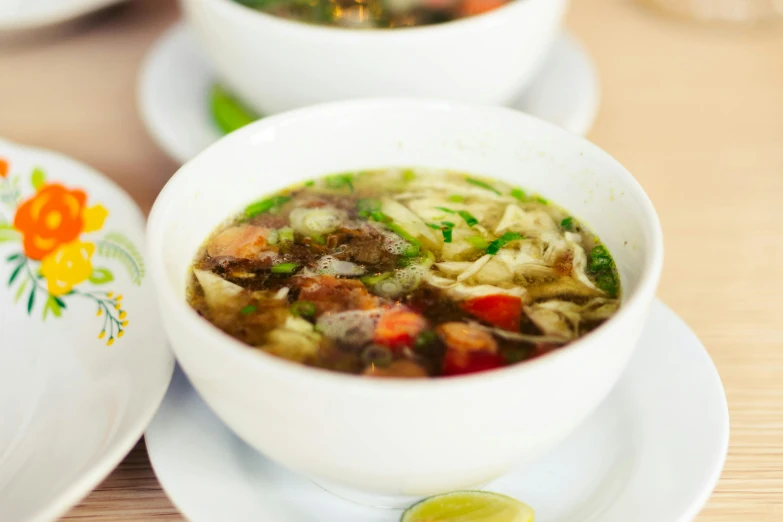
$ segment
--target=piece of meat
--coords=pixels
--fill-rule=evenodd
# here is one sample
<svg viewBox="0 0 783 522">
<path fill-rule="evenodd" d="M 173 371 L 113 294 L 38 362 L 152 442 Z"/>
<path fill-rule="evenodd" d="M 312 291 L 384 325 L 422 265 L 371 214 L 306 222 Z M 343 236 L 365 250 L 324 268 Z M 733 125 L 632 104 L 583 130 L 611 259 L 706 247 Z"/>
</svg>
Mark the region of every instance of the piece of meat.
<svg viewBox="0 0 783 522">
<path fill-rule="evenodd" d="M 339 279 L 330 275 L 322 275 L 314 277 L 301 277 L 295 278 L 294 283 L 300 290 L 298 299 L 313 302 L 316 307 L 316 315 L 328 312 L 337 312 L 349 310 L 367 310 L 380 306 L 380 300 L 369 293 L 360 281 L 351 279 Z"/>
<path fill-rule="evenodd" d="M 257 259 L 267 246 L 267 240 L 270 230 L 266 228 L 253 225 L 242 224 L 244 225 L 232 226 L 222 231 L 212 238 L 207 245 L 207 252 L 209 256 L 215 258 L 228 257 L 252 260 Z"/>
<path fill-rule="evenodd" d="M 389 252 L 384 247 L 383 241 L 380 237 L 362 237 L 351 240 L 345 251 L 351 261 L 362 263 L 375 265 L 383 263 L 384 264 L 395 261 L 395 256 Z"/>
</svg>

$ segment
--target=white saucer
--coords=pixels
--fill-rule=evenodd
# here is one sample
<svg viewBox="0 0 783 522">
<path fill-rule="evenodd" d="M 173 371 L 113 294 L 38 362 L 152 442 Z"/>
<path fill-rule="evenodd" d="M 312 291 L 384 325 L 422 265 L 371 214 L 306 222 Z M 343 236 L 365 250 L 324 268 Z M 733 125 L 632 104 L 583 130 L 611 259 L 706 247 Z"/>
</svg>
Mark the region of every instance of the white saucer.
<svg viewBox="0 0 783 522">
<path fill-rule="evenodd" d="M 143 65 L 140 75 L 138 90 L 138 100 L 141 116 L 149 132 L 161 148 L 174 160 L 183 163 L 221 137 L 211 118 L 208 107 L 208 92 L 215 80 L 212 67 L 202 54 L 195 39 L 183 23 L 178 23 L 170 29 L 154 44 Z M 534 82 L 513 106 L 522 111 L 554 123 L 582 136 L 590 129 L 597 113 L 600 97 L 598 78 L 590 56 L 572 36 L 564 34 L 553 47 L 550 58 Z"/>
<path fill-rule="evenodd" d="M 45 522 L 57 519 L 102 481 L 136 443 L 160 404 L 173 371 L 173 359 L 157 316 L 151 278 L 143 273 L 144 216 L 129 196 L 115 184 L 87 166 L 55 153 L 21 146 L 0 140 L 0 420 L 0 519 L 5 522 Z M 44 238 L 43 231 L 56 230 L 53 243 L 26 241 L 35 234 Z"/>
<path fill-rule="evenodd" d="M 0 31 L 24 30 L 40 28 L 69 21 L 114 4 L 120 3 L 125 0 L 0 0 Z"/>
<path fill-rule="evenodd" d="M 530 504 L 537 512 L 536 522 L 685 522 L 693 519 L 709 497 L 722 469 L 728 445 L 729 423 L 727 405 L 720 379 L 704 347 L 683 322 L 661 302 L 656 302 L 635 356 L 614 391 L 577 432 L 547 456 L 488 485 L 486 489 L 510 495 Z M 269 461 L 234 436 L 204 404 L 181 371 L 177 370 L 161 408 L 146 433 L 146 443 L 155 473 L 172 501 L 191 522 L 213 522 L 217 520 L 280 522 L 397 522 L 401 511 L 364 507 L 334 496 L 313 483 Z"/>
</svg>

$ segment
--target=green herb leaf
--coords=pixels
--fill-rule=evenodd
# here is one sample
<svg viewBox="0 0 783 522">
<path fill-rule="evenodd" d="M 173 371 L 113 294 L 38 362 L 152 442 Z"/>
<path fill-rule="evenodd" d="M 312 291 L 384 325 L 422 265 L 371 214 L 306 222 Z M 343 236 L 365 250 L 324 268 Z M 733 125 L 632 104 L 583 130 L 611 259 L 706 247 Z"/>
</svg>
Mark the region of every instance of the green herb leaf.
<svg viewBox="0 0 783 522">
<path fill-rule="evenodd" d="M 449 214 L 453 214 L 457 213 L 453 210 L 445 207 L 434 207 L 439 210 L 440 210 Z"/>
<path fill-rule="evenodd" d="M 497 254 L 500 249 L 507 244 L 512 241 L 522 239 L 523 236 L 521 234 L 514 232 L 505 232 L 502 236 L 490 243 L 486 250 L 487 254 L 493 255 Z"/>
<path fill-rule="evenodd" d="M 453 227 L 447 226 L 446 226 L 442 228 L 442 232 L 444 240 L 444 243 L 451 243 L 452 241 Z"/>
<path fill-rule="evenodd" d="M 253 305 L 248 305 L 239 310 L 242 315 L 248 315 L 256 311 L 257 311 L 257 307 Z"/>
<path fill-rule="evenodd" d="M 590 261 L 589 268 L 592 272 L 596 273 L 611 269 L 613 265 L 613 259 L 604 245 L 597 245 L 590 251 Z"/>
<path fill-rule="evenodd" d="M 573 230 L 574 224 L 574 219 L 571 217 L 565 217 L 561 222 L 561 227 L 565 230 L 569 231 Z"/>
<path fill-rule="evenodd" d="M 373 212 L 379 212 L 381 208 L 381 204 L 380 200 L 369 198 L 358 199 L 356 205 L 356 209 L 359 216 L 366 218 L 370 217 Z"/>
<path fill-rule="evenodd" d="M 511 192 L 511 196 L 522 202 L 528 201 L 527 200 L 527 195 L 525 191 L 521 189 L 517 188 L 513 188 Z"/>
<path fill-rule="evenodd" d="M 291 200 L 291 196 L 274 196 L 251 204 L 246 207 L 244 213 L 246 218 L 251 218 L 259 214 L 270 211 L 274 208 L 278 208 L 287 202 Z"/>
<path fill-rule="evenodd" d="M 615 275 L 612 271 L 608 271 L 598 276 L 596 280 L 596 286 L 605 292 L 611 297 L 616 297 L 618 290 L 618 286 L 617 281 Z"/>
<path fill-rule="evenodd" d="M 301 300 L 303 301 L 298 301 L 292 304 L 291 309 L 292 314 L 302 317 L 313 317 L 316 312 L 316 308 L 315 304 L 309 301 Z"/>
<path fill-rule="evenodd" d="M 324 182 L 325 186 L 331 189 L 341 189 L 347 187 L 352 193 L 354 190 L 353 182 L 354 178 L 354 174 L 350 173 L 331 175 L 324 178 Z"/>
<path fill-rule="evenodd" d="M 543 205 L 548 205 L 549 201 L 541 196 L 537 195 L 535 197 L 535 201 Z"/>
<path fill-rule="evenodd" d="M 421 350 L 426 348 L 437 341 L 438 337 L 436 333 L 430 330 L 424 330 L 417 336 L 414 342 L 414 349 Z"/>
<path fill-rule="evenodd" d="M 476 186 L 483 188 L 492 192 L 500 196 L 501 192 L 494 187 L 488 183 L 474 178 L 466 177 L 465 181 Z"/>
<path fill-rule="evenodd" d="M 463 210 L 461 210 L 457 212 L 463 219 L 467 224 L 470 227 L 472 227 L 479 223 L 478 219 L 476 218 L 471 214 L 467 211 Z"/>
<path fill-rule="evenodd" d="M 450 195 L 448 198 L 449 201 L 454 202 L 464 202 L 465 199 L 464 196 L 454 194 L 456 195 Z"/>
<path fill-rule="evenodd" d="M 315 181 L 311 180 L 305 181 L 303 185 L 306 187 L 311 187 L 315 185 Z"/>
<path fill-rule="evenodd" d="M 402 179 L 407 182 L 413 181 L 416 177 L 416 176 L 415 172 L 411 169 L 407 169 L 402 172 Z"/>
<path fill-rule="evenodd" d="M 271 272 L 278 274 L 289 274 L 294 272 L 298 268 L 298 264 L 294 263 L 281 263 L 271 267 Z"/>
<path fill-rule="evenodd" d="M 426 223 L 427 226 L 433 229 L 440 230 L 442 227 L 439 225 L 432 223 Z"/>
<path fill-rule="evenodd" d="M 89 277 L 90 282 L 95 285 L 100 285 L 108 283 L 114 280 L 114 277 L 111 271 L 105 268 L 95 268 Z"/>
</svg>

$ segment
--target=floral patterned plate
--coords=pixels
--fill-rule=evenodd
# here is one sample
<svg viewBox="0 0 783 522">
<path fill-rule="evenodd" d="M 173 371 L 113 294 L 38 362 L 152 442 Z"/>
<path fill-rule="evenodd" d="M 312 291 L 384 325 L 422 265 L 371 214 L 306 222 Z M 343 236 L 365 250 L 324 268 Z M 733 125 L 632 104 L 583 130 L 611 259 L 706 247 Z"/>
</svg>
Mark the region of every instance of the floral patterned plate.
<svg viewBox="0 0 783 522">
<path fill-rule="evenodd" d="M 0 419 L 0 519 L 18 522 L 54 521 L 101 481 L 134 445 L 161 402 L 174 366 L 156 311 L 150 279 L 146 276 L 143 251 L 144 217 L 130 198 L 117 186 L 93 170 L 59 154 L 23 147 L 0 140 Z"/>
</svg>

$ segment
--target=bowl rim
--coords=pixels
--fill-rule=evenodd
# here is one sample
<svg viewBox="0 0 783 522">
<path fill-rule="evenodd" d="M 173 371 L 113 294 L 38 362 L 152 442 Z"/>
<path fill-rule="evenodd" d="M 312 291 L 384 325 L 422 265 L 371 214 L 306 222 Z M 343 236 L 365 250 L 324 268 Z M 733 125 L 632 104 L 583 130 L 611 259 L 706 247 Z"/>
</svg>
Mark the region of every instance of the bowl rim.
<svg viewBox="0 0 783 522">
<path fill-rule="evenodd" d="M 320 383 L 369 392 L 391 390 L 395 393 L 419 393 L 426 389 L 444 390 L 457 386 L 475 386 L 512 379 L 522 378 L 527 373 L 565 358 L 586 344 L 600 343 L 604 339 L 609 339 L 628 317 L 635 313 L 644 313 L 654 299 L 663 266 L 663 237 L 660 221 L 651 201 L 635 177 L 613 157 L 591 142 L 555 125 L 510 108 L 422 98 L 365 98 L 361 99 L 323 103 L 285 112 L 256 121 L 220 139 L 178 169 L 161 190 L 150 212 L 147 225 L 147 245 L 148 265 L 159 305 L 175 313 L 214 348 L 229 351 L 226 355 L 239 358 L 244 365 L 264 371 L 273 371 L 289 379 L 301 378 Z M 395 378 L 369 379 L 357 375 L 316 368 L 289 361 L 250 347 L 227 334 L 200 316 L 170 285 L 165 267 L 163 240 L 167 228 L 163 218 L 169 202 L 177 199 L 180 186 L 188 183 L 190 165 L 207 152 L 235 143 L 249 143 L 248 137 L 265 128 L 283 126 L 302 117 L 358 110 L 416 110 L 424 112 L 435 110 L 460 110 L 475 113 L 512 114 L 558 134 L 560 139 L 574 140 L 615 166 L 639 204 L 637 208 L 650 235 L 645 245 L 645 256 L 637 289 L 622 304 L 618 312 L 596 329 L 563 347 L 528 361 L 478 373 L 440 378 L 414 379 Z M 170 341 L 176 355 L 176 344 Z"/>
<path fill-rule="evenodd" d="M 442 23 L 408 27 L 360 29 L 307 23 L 278 16 L 256 10 L 231 0 L 181 0 L 186 3 L 190 2 L 211 3 L 214 9 L 218 9 L 238 23 L 257 24 L 264 24 L 304 36 L 342 39 L 389 39 L 396 40 L 401 38 L 437 36 L 489 28 L 508 23 L 512 19 L 509 14 L 514 11 L 526 11 L 540 4 L 559 3 L 564 13 L 569 0 L 511 0 L 499 7 L 483 13 L 460 18 Z"/>
</svg>

